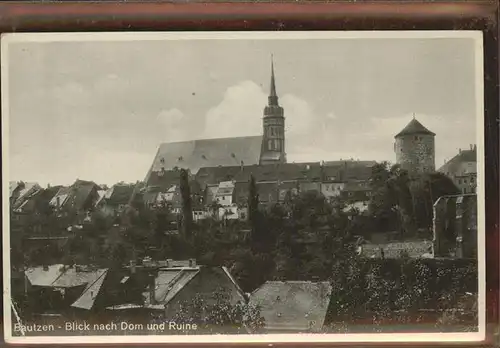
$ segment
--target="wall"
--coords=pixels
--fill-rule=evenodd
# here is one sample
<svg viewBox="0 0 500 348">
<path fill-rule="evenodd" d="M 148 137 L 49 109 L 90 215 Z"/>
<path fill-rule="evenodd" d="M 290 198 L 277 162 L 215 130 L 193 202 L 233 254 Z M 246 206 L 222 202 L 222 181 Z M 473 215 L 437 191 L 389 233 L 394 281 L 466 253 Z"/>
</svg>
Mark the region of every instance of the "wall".
<svg viewBox="0 0 500 348">
<path fill-rule="evenodd" d="M 434 250 L 437 257 L 444 257 L 453 255 L 458 258 L 477 258 L 477 196 L 474 194 L 441 197 L 434 205 Z"/>
<path fill-rule="evenodd" d="M 435 171 L 435 140 L 433 135 L 406 135 L 396 138 L 394 148 L 396 155 L 396 163 L 400 165 L 402 168 L 412 172 L 431 172 Z"/>
<path fill-rule="evenodd" d="M 321 186 L 321 193 L 327 198 L 340 196 L 340 195 L 343 190 L 345 186 L 345 183 L 322 183 Z"/>
</svg>

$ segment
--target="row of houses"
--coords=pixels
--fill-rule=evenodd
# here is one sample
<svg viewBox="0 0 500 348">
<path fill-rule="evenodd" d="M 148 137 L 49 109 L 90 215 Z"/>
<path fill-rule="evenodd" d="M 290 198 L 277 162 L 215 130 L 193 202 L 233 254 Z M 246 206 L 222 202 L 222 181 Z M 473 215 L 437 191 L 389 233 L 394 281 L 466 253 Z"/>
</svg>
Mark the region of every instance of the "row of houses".
<svg viewBox="0 0 500 348">
<path fill-rule="evenodd" d="M 194 175 L 190 175 L 190 189 L 192 197 L 193 219 L 198 220 L 211 216 L 220 218 L 245 220 L 247 216 L 245 207 L 248 197 L 250 176 L 255 177 L 260 203 L 265 204 L 283 203 L 288 195 L 308 191 L 315 191 L 322 194 L 328 199 L 339 197 L 362 208 L 367 206 L 359 203 L 368 201 L 370 194 L 369 180 L 374 162 L 345 161 L 341 162 L 264 165 L 202 168 Z M 180 187 L 180 170 L 174 170 L 152 172 L 147 182 L 131 184 L 119 183 L 107 189 L 91 181 L 77 180 L 70 186 L 56 186 L 44 188 L 35 183 L 10 182 L 10 199 L 12 210 L 16 216 L 38 213 L 47 204 L 61 216 L 71 213 L 80 218 L 80 222 L 85 219 L 90 211 L 97 211 L 109 216 L 120 215 L 131 203 L 138 202 L 152 208 L 169 206 L 173 213 L 180 213 L 182 206 Z"/>
<path fill-rule="evenodd" d="M 268 281 L 251 293 L 244 293 L 226 267 L 210 267 L 199 265 L 193 260 L 179 261 L 169 260 L 153 264 L 144 262 L 140 265 L 133 264 L 120 270 L 103 269 L 80 266 L 66 266 L 60 264 L 30 268 L 24 272 L 23 284 L 18 284 L 19 289 L 22 285 L 30 303 L 25 303 L 19 314 L 21 322 L 42 321 L 47 324 L 72 320 L 103 321 L 124 320 L 138 324 L 145 324 L 153 318 L 165 319 L 174 319 L 181 309 L 198 297 L 208 304 L 215 304 L 214 294 L 223 293 L 230 304 L 245 303 L 259 307 L 265 323 L 265 332 L 313 332 L 322 330 L 330 301 L 331 285 L 327 282 L 287 281 Z"/>
</svg>

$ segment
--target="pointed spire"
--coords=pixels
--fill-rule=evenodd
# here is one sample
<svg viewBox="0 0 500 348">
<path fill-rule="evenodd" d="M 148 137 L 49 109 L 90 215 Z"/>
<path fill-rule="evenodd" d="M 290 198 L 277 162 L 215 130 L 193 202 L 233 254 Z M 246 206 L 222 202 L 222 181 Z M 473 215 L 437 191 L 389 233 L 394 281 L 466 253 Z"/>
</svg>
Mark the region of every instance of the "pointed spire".
<svg viewBox="0 0 500 348">
<path fill-rule="evenodd" d="M 271 75 L 270 92 L 270 96 L 277 96 L 276 91 L 275 81 L 274 68 L 274 63 L 273 56 L 271 53 Z"/>
<path fill-rule="evenodd" d="M 278 97 L 276 91 L 275 77 L 274 70 L 274 61 L 272 53 L 271 55 L 271 75 L 270 90 L 270 94 L 268 99 L 269 101 L 269 105 L 278 105 Z"/>
</svg>

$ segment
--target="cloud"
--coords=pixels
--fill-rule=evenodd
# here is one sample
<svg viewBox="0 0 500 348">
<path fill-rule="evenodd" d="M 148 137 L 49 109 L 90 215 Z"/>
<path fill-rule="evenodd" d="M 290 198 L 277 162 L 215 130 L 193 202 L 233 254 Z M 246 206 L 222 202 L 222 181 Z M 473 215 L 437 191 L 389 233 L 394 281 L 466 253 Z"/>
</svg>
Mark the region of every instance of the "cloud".
<svg viewBox="0 0 500 348">
<path fill-rule="evenodd" d="M 266 92 L 258 85 L 252 81 L 242 81 L 226 90 L 222 101 L 207 112 L 205 120 L 206 124 L 203 137 L 208 138 L 233 137 L 239 136 L 262 135 L 262 122 L 263 110 L 268 101 Z M 280 99 L 280 105 L 284 108 L 287 151 L 289 156 L 303 156 L 305 151 L 328 151 L 334 119 L 332 111 L 329 117 L 317 114 L 312 106 L 307 100 L 292 94 L 285 94 Z"/>
<path fill-rule="evenodd" d="M 267 101 L 267 97 L 262 88 L 252 81 L 244 81 L 228 88 L 224 94 L 223 99 L 219 104 L 208 111 L 205 118 L 205 129 L 203 135 L 206 138 L 235 137 L 239 136 L 258 135 L 262 133 L 262 113 Z"/>
<path fill-rule="evenodd" d="M 161 130 L 160 133 L 162 139 L 166 142 L 172 142 L 186 140 L 190 137 L 190 123 L 188 119 L 182 111 L 176 108 L 173 108 L 168 110 L 163 110 L 158 114 L 157 119 L 157 126 L 159 126 Z"/>
</svg>

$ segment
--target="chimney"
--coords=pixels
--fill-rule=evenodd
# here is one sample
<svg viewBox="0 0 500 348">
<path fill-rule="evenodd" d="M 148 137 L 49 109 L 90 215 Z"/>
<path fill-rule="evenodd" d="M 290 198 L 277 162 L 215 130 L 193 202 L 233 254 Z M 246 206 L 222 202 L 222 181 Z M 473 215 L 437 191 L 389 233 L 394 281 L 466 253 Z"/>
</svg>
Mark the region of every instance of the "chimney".
<svg viewBox="0 0 500 348">
<path fill-rule="evenodd" d="M 242 172 L 244 167 L 244 163 L 242 160 L 240 163 L 240 169 Z"/>
<path fill-rule="evenodd" d="M 136 261 L 134 260 L 130 260 L 130 272 L 131 274 L 135 274 L 136 272 Z"/>
<path fill-rule="evenodd" d="M 462 151 L 459 147 L 459 153 L 460 155 Z"/>
<path fill-rule="evenodd" d="M 49 266 L 47 265 L 43 265 L 43 270 L 45 271 L 49 271 Z"/>
<path fill-rule="evenodd" d="M 473 146 L 473 150 L 476 151 L 477 149 L 477 147 L 475 143 Z"/>
<path fill-rule="evenodd" d="M 196 267 L 196 259 L 189 259 L 189 267 Z"/>
<path fill-rule="evenodd" d="M 168 259 L 166 260 L 167 266 L 165 267 L 169 268 L 173 267 L 173 259 Z"/>
<path fill-rule="evenodd" d="M 155 292 L 156 284 L 155 282 L 156 278 L 154 274 L 149 274 L 148 277 L 149 284 L 148 289 L 149 287 L 150 304 L 154 305 L 155 303 L 156 305 Z"/>
</svg>

